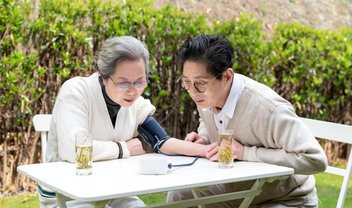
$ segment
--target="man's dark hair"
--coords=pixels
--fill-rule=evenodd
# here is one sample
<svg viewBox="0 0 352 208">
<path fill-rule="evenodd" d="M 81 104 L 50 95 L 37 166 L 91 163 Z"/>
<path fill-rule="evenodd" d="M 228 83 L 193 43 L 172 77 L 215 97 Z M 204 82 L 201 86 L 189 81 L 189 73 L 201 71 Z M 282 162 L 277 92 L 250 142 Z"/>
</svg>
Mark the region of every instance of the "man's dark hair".
<svg viewBox="0 0 352 208">
<path fill-rule="evenodd" d="M 217 35 L 201 35 L 197 37 L 190 40 L 185 41 L 179 52 L 179 64 L 182 69 L 185 62 L 188 61 L 193 61 L 205 64 L 207 69 L 207 72 L 215 76 L 217 76 L 223 72 L 227 69 L 232 67 L 233 63 L 234 51 L 232 46 L 230 42 L 225 38 L 221 36 Z M 218 79 L 222 79 L 220 75 Z"/>
</svg>

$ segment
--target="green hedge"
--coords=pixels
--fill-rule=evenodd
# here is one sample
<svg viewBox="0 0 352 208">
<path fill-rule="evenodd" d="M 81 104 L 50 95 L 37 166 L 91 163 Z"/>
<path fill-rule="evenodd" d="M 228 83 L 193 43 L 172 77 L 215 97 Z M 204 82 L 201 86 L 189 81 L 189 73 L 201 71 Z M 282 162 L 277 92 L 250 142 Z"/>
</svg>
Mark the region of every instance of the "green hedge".
<svg viewBox="0 0 352 208">
<path fill-rule="evenodd" d="M 132 35 L 142 40 L 147 44 L 151 54 L 151 83 L 144 94 L 157 108 L 156 117 L 172 136 L 181 138 L 188 132 L 197 130 L 198 120 L 195 106 L 188 94 L 183 91 L 175 80 L 182 74 L 176 65 L 177 52 L 183 41 L 202 33 L 211 34 L 223 34 L 233 43 L 236 55 L 234 66 L 235 71 L 244 74 L 272 87 L 279 93 L 294 104 L 299 115 L 331 120 L 337 122 L 352 123 L 351 115 L 352 29 L 343 29 L 335 31 L 319 30 L 295 24 L 278 26 L 272 39 L 267 39 L 261 28 L 261 23 L 250 16 L 242 16 L 235 20 L 224 22 L 215 20 L 210 23 L 204 16 L 185 13 L 169 5 L 156 9 L 150 0 L 136 1 L 81 0 L 77 1 L 63 0 L 41 0 L 38 18 L 31 18 L 32 2 L 23 1 L 21 5 L 15 0 L 0 0 L 0 145 L 6 153 L 0 155 L 5 168 L 0 171 L 3 177 L 1 185 L 3 189 L 13 182 L 20 183 L 20 179 L 7 175 L 7 171 L 12 174 L 18 164 L 33 163 L 39 160 L 40 152 L 38 135 L 33 133 L 31 118 L 35 113 L 51 113 L 57 94 L 62 83 L 71 77 L 79 75 L 88 75 L 95 71 L 95 57 L 102 41 L 110 37 L 121 35 Z"/>
<path fill-rule="evenodd" d="M 327 120 L 332 120 L 338 122 L 342 122 L 351 123 L 351 109 L 352 94 L 351 90 L 352 66 L 352 29 L 342 29 L 337 31 L 319 30 L 296 24 L 290 25 L 279 25 L 276 30 L 273 39 L 270 43 L 271 51 L 269 60 L 271 61 L 270 67 L 276 79 L 275 88 L 278 92 L 295 104 L 298 111 L 301 115 Z"/>
</svg>

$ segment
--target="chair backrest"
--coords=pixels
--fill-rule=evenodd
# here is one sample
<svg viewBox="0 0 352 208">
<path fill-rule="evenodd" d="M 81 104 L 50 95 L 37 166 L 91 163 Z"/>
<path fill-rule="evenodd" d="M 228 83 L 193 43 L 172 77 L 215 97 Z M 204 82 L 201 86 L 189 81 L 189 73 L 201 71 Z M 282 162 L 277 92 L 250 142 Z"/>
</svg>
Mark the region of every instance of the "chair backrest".
<svg viewBox="0 0 352 208">
<path fill-rule="evenodd" d="M 33 123 L 35 131 L 40 132 L 41 136 L 41 139 L 42 161 L 45 162 L 45 154 L 47 143 L 48 134 L 50 126 L 50 123 L 52 115 L 50 114 L 38 114 L 33 117 Z"/>
<path fill-rule="evenodd" d="M 342 208 L 344 203 L 348 188 L 348 185 L 351 174 L 352 164 L 352 153 L 351 149 L 352 139 L 352 126 L 318 120 L 303 118 L 301 118 L 303 121 L 309 128 L 315 137 L 318 138 L 331 140 L 349 144 L 350 152 L 347 163 L 346 169 L 338 168 L 329 166 L 325 172 L 332 174 L 343 176 L 343 181 L 338 199 L 337 208 Z"/>
</svg>

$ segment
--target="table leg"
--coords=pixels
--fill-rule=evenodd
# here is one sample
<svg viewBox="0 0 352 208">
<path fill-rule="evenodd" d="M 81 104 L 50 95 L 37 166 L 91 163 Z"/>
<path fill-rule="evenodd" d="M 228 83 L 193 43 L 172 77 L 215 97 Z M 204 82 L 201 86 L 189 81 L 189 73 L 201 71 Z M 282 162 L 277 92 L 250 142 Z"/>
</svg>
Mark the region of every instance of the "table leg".
<svg viewBox="0 0 352 208">
<path fill-rule="evenodd" d="M 209 204 L 228 201 L 236 199 L 240 199 L 245 198 L 249 196 L 254 194 L 256 196 L 261 191 L 255 190 L 245 190 L 247 191 L 232 192 L 221 194 L 190 199 L 163 204 L 145 206 L 145 207 L 152 208 L 179 208 L 190 207 Z"/>
<path fill-rule="evenodd" d="M 257 179 L 251 188 L 251 189 L 243 191 L 225 193 L 216 195 L 208 196 L 201 197 L 199 192 L 207 188 L 206 187 L 194 188 L 192 189 L 192 193 L 195 199 L 190 199 L 163 204 L 153 205 L 148 205 L 144 208 L 181 208 L 195 206 L 201 207 L 203 205 L 221 202 L 231 201 L 232 200 L 244 198 L 239 208 L 248 208 L 255 196 L 260 195 L 262 187 L 266 182 L 270 183 L 276 180 L 288 178 L 288 176 L 277 176 L 279 177 L 274 177 L 263 179 Z"/>
<path fill-rule="evenodd" d="M 251 203 L 255 197 L 261 193 L 262 189 L 262 187 L 266 182 L 271 183 L 276 180 L 280 179 L 284 179 L 289 177 L 287 176 L 277 176 L 279 177 L 274 177 L 262 179 L 257 179 L 250 190 L 251 192 L 252 190 L 251 194 L 245 197 L 240 206 L 240 208 L 248 208 Z"/>
<path fill-rule="evenodd" d="M 260 191 L 256 194 L 253 194 L 255 193 L 248 195 L 250 196 L 245 197 L 240 206 L 240 208 L 248 208 L 251 203 L 256 195 L 261 193 L 261 188 L 264 184 L 266 181 L 266 179 L 258 179 L 253 185 L 251 189 L 249 189 L 253 191 L 256 190 Z"/>
<path fill-rule="evenodd" d="M 57 192 L 56 193 L 57 202 L 59 207 L 60 208 L 67 208 L 66 201 L 67 197 Z"/>
<path fill-rule="evenodd" d="M 200 198 L 201 198 L 200 191 L 207 189 L 207 187 L 200 187 L 196 188 L 192 188 L 191 190 L 193 195 L 195 199 Z M 198 208 L 204 208 L 206 207 L 202 205 L 198 205 Z"/>
</svg>

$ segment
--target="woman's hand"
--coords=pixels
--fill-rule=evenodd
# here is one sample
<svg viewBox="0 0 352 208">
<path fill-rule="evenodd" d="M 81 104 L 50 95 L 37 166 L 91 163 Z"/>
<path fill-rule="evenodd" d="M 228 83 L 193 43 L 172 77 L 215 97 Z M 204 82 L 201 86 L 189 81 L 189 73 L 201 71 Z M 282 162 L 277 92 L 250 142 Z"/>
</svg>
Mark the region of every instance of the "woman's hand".
<svg viewBox="0 0 352 208">
<path fill-rule="evenodd" d="M 190 142 L 201 144 L 207 144 L 206 140 L 202 137 L 196 133 L 194 132 L 192 132 L 188 134 L 187 135 L 184 140 Z"/>
<path fill-rule="evenodd" d="M 134 139 L 129 139 L 131 140 L 126 141 L 127 146 L 131 156 L 135 155 L 139 155 L 147 153 L 143 150 L 142 144 L 138 138 L 132 138 Z"/>
</svg>

